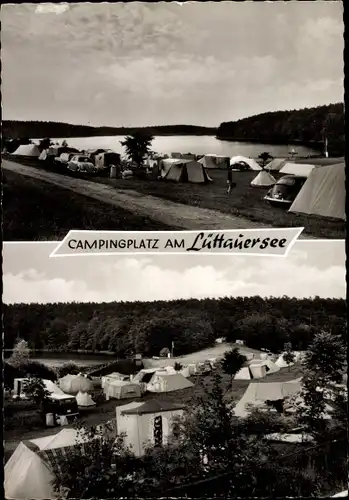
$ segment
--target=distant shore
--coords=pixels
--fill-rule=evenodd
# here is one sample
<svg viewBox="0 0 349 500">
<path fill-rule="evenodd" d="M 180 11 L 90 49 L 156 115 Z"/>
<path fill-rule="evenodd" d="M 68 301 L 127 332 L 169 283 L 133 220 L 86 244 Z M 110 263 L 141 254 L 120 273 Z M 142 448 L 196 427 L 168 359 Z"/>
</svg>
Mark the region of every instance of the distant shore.
<svg viewBox="0 0 349 500">
<path fill-rule="evenodd" d="M 284 145 L 285 141 L 276 140 L 270 139 L 261 141 L 261 139 L 251 138 L 228 137 L 224 137 L 217 135 L 215 137 L 217 140 L 229 142 L 238 142 L 256 144 L 260 144 L 262 143 L 267 146 L 269 145 L 273 146 L 274 145 Z M 309 141 L 287 140 L 287 145 L 298 146 L 303 146 L 314 150 L 323 151 L 324 146 L 322 141 Z"/>
</svg>

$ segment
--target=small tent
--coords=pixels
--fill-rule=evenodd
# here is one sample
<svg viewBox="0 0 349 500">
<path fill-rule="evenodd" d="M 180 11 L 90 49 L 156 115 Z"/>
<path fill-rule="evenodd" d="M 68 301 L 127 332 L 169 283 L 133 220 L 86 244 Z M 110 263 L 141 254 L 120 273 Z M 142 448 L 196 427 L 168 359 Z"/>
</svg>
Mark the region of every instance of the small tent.
<svg viewBox="0 0 349 500">
<path fill-rule="evenodd" d="M 295 199 L 288 212 L 302 213 L 346 220 L 345 205 L 346 194 L 345 191 L 345 163 L 325 166 L 314 168 Z"/>
<path fill-rule="evenodd" d="M 76 395 L 79 391 L 86 392 L 90 391 L 94 387 L 91 381 L 85 377 L 81 375 L 71 375 L 69 374 L 58 380 L 59 386 L 65 393 Z"/>
<path fill-rule="evenodd" d="M 267 372 L 265 364 L 261 363 L 257 363 L 259 364 L 251 364 L 249 367 L 253 379 L 257 379 L 264 378 L 267 374 Z"/>
<path fill-rule="evenodd" d="M 213 154 L 206 154 L 199 160 L 198 160 L 206 169 L 229 168 L 230 163 L 230 159 L 229 157 Z"/>
<path fill-rule="evenodd" d="M 269 173 L 265 170 L 261 170 L 258 174 L 251 182 L 251 186 L 260 187 L 268 187 L 273 185 L 276 183 L 276 179 Z"/>
<path fill-rule="evenodd" d="M 269 162 L 265 167 L 266 170 L 269 171 L 280 171 L 286 164 L 287 162 L 288 161 L 282 158 L 275 158 Z"/>
<path fill-rule="evenodd" d="M 202 183 L 206 183 L 212 180 L 208 175 L 202 164 L 198 162 L 189 160 L 181 159 L 175 159 L 171 158 L 162 160 L 160 164 L 160 174 L 163 179 L 171 181 L 181 182 Z"/>
<path fill-rule="evenodd" d="M 83 407 L 88 407 L 95 406 L 96 404 L 91 397 L 87 392 L 82 392 L 80 390 L 76 396 L 76 399 L 78 406 Z"/>
<path fill-rule="evenodd" d="M 14 155 L 18 156 L 33 157 L 39 158 L 39 157 L 41 153 L 37 145 L 35 144 L 27 144 L 25 145 L 20 145 L 13 154 Z"/>
<path fill-rule="evenodd" d="M 237 380 L 249 380 L 253 378 L 252 374 L 248 366 L 244 366 L 235 374 L 234 379 Z"/>
<path fill-rule="evenodd" d="M 117 430 L 118 434 L 125 433 L 125 444 L 131 447 L 132 451 L 136 456 L 140 456 L 144 453 L 145 449 L 148 444 L 155 445 L 156 441 L 160 444 L 167 444 L 170 436 L 173 431 L 173 425 L 176 418 L 182 417 L 185 406 L 183 405 L 162 401 L 150 400 L 144 403 L 131 403 L 127 405 L 116 408 Z"/>
<path fill-rule="evenodd" d="M 280 369 L 272 360 L 268 359 L 251 359 L 253 360 L 249 361 L 249 365 L 250 369 L 254 366 L 261 365 L 265 367 L 265 370 L 266 374 L 276 373 Z"/>
<path fill-rule="evenodd" d="M 300 164 L 291 162 L 287 162 L 280 170 L 279 172 L 282 174 L 288 174 L 303 177 L 309 177 L 310 174 L 315 167 L 315 165 L 311 164 Z"/>
<path fill-rule="evenodd" d="M 287 363 L 284 358 L 285 354 L 286 353 L 282 353 L 275 362 L 276 366 L 280 367 L 278 368 L 283 368 L 294 365 L 297 362 L 301 359 L 301 353 L 297 352 L 293 352 L 294 357 L 294 361 L 290 363 Z"/>
<path fill-rule="evenodd" d="M 17 447 L 5 466 L 4 475 L 4 491 L 6 499 L 25 500 L 31 499 L 36 500 L 52 499 L 58 496 L 54 493 L 53 483 L 55 479 L 53 474 L 42 459 L 22 442 Z"/>
<path fill-rule="evenodd" d="M 141 388 L 140 384 L 127 381 L 123 381 L 115 379 L 109 379 L 105 381 L 103 390 L 107 400 L 112 399 L 110 398 L 117 399 L 137 398 L 141 397 Z"/>
<path fill-rule="evenodd" d="M 170 392 L 184 389 L 193 387 L 195 385 L 188 380 L 180 373 L 173 374 L 167 373 L 162 373 L 156 372 L 153 376 L 150 381 L 147 385 L 147 390 L 150 392 L 154 392 L 158 393 L 163 392 Z"/>
<path fill-rule="evenodd" d="M 246 165 L 249 170 L 253 170 L 257 171 L 262 170 L 262 167 L 253 159 L 242 156 L 235 156 L 230 159 L 230 166 L 234 168 L 234 167 L 238 167 L 239 164 L 243 164 Z"/>
<path fill-rule="evenodd" d="M 300 393 L 302 388 L 300 379 L 296 379 L 288 382 L 275 382 L 269 383 L 265 382 L 251 382 L 240 400 L 236 405 L 234 409 L 235 416 L 246 417 L 249 413 L 249 406 L 254 407 L 263 406 L 266 401 L 275 401 L 285 399 L 285 398 L 294 394 Z"/>
</svg>

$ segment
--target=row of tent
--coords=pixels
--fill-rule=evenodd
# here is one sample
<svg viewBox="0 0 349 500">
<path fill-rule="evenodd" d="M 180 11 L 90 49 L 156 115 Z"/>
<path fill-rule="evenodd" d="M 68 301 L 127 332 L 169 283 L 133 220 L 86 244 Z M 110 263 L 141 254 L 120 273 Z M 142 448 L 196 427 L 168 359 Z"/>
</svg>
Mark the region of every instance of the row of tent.
<svg viewBox="0 0 349 500">
<path fill-rule="evenodd" d="M 283 353 L 277 358 L 275 362 L 263 356 L 259 359 L 254 358 L 246 362 L 245 366 L 242 367 L 235 375 L 234 380 L 245 380 L 258 379 L 263 378 L 270 374 L 275 373 L 282 368 L 289 367 L 300 361 L 302 358 L 302 352 L 294 351 L 294 361 L 288 364 L 285 358 L 285 353 Z"/>
</svg>

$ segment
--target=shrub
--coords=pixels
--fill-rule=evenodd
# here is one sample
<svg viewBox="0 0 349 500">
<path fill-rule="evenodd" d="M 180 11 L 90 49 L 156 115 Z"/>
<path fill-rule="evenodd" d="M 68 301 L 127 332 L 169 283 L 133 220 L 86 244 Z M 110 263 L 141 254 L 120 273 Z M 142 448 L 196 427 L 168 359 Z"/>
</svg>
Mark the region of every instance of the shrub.
<svg viewBox="0 0 349 500">
<path fill-rule="evenodd" d="M 20 364 L 19 368 L 25 373 L 31 377 L 39 378 L 53 381 L 57 381 L 57 376 L 54 370 L 42 363 L 34 361 L 27 360 Z"/>
<path fill-rule="evenodd" d="M 61 378 L 69 374 L 73 375 L 77 375 L 82 370 L 76 364 L 71 362 L 68 362 L 57 368 L 57 372 L 58 378 Z"/>
</svg>

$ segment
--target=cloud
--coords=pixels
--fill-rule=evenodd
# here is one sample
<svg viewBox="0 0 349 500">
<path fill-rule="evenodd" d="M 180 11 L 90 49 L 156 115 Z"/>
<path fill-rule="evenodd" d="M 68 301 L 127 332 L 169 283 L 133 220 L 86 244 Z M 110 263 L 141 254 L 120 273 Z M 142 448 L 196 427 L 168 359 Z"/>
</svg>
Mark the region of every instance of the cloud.
<svg viewBox="0 0 349 500">
<path fill-rule="evenodd" d="M 37 6 L 35 10 L 36 14 L 49 14 L 53 13 L 54 14 L 59 15 L 65 12 L 69 9 L 69 5 L 64 3 L 56 4 L 46 3 L 48 4 L 42 4 Z"/>
<path fill-rule="evenodd" d="M 339 101 L 343 98 L 343 22 L 340 2 L 187 2 L 181 6 L 175 3 L 120 3 L 40 4 L 5 5 L 2 9 L 2 51 L 3 117 L 7 119 L 52 120 L 111 125 L 143 125 L 182 122 L 211 125 L 270 110 L 299 108 Z M 31 88 L 29 100 L 26 92 Z"/>
<path fill-rule="evenodd" d="M 93 270 L 89 272 L 82 272 L 86 261 L 82 258 L 84 265 L 78 265 L 74 275 L 74 266 L 70 267 L 68 277 L 63 277 L 58 268 L 56 274 L 30 269 L 23 271 L 12 272 L 5 263 L 3 281 L 4 292 L 3 297 L 4 303 L 33 302 L 99 302 L 168 300 L 211 297 L 215 298 L 227 296 L 247 296 L 258 295 L 264 297 L 285 295 L 298 298 L 318 296 L 325 297 L 345 297 L 345 277 L 344 254 L 338 259 L 329 263 L 326 267 L 320 268 L 313 262 L 311 248 L 307 251 L 304 247 L 290 253 L 288 259 L 231 257 L 220 259 L 219 265 L 215 265 L 216 259 L 194 260 L 186 260 L 186 265 L 176 265 L 176 259 L 169 260 L 168 264 L 162 265 L 158 259 L 119 258 L 116 262 L 111 258 L 91 260 Z"/>
</svg>

